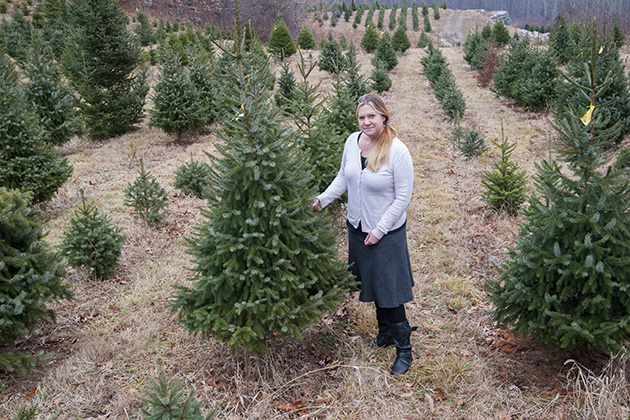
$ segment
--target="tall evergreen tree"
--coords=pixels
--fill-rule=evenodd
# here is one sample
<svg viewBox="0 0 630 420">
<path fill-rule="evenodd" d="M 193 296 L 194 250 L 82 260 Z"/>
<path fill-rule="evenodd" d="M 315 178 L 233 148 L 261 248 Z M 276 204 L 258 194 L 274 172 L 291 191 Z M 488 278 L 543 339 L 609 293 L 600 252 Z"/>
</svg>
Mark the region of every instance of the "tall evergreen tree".
<svg viewBox="0 0 630 420">
<path fill-rule="evenodd" d="M 218 135 L 220 142 L 217 146 L 219 154 L 213 161 L 212 190 L 209 198 L 211 205 L 204 213 L 206 220 L 197 230 L 191 241 L 196 267 L 192 287 L 180 286 L 171 305 L 189 331 L 213 336 L 235 348 L 243 346 L 251 351 L 266 349 L 265 340 L 275 332 L 281 335 L 300 336 L 301 328 L 320 319 L 322 312 L 336 307 L 349 277 L 344 265 L 336 260 L 335 234 L 322 218 L 326 215 L 311 210 L 307 204 L 315 194 L 309 170 L 301 148 L 291 147 L 292 143 L 279 121 L 276 108 L 269 106 L 270 96 L 263 80 L 267 70 L 253 63 L 245 67 L 238 47 L 240 43 L 239 4 L 236 0 L 237 49 L 235 58 L 238 70 L 234 75 L 234 89 L 228 92 L 232 102 L 231 110 L 240 116 L 225 123 Z"/>
<path fill-rule="evenodd" d="M 347 57 L 348 66 L 345 73 L 344 85 L 351 99 L 355 102 L 363 95 L 368 93 L 369 91 L 368 85 L 364 77 L 360 71 L 360 66 L 357 59 L 357 53 L 353 44 L 350 44 L 346 57 Z"/>
<path fill-rule="evenodd" d="M 150 111 L 150 126 L 159 128 L 168 134 L 176 134 L 177 142 L 181 142 L 184 133 L 198 131 L 205 125 L 209 110 L 202 104 L 198 89 L 192 81 L 188 70 L 182 66 L 178 57 L 169 53 L 161 65 L 160 74 L 154 88 L 153 107 Z"/>
<path fill-rule="evenodd" d="M 502 20 L 497 20 L 493 27 L 492 32 L 493 37 L 499 47 L 503 47 L 509 43 L 511 38 L 508 30 Z"/>
<path fill-rule="evenodd" d="M 293 55 L 297 50 L 292 37 L 287 26 L 282 16 L 282 13 L 278 13 L 276 17 L 276 21 L 270 35 L 267 49 L 269 53 L 284 58 Z"/>
<path fill-rule="evenodd" d="M 551 29 L 549 35 L 549 47 L 560 63 L 564 64 L 568 62 L 576 56 L 578 52 L 578 46 L 572 36 L 571 37 L 569 26 L 565 16 L 563 14 L 559 14 L 556 18 L 554 24 Z"/>
<path fill-rule="evenodd" d="M 0 187 L 0 273 L 0 343 L 3 347 L 0 357 L 0 369 L 7 371 L 16 371 L 23 373 L 34 365 L 43 353 L 23 354 L 12 351 L 16 341 L 33 329 L 40 320 L 48 318 L 54 319 L 54 312 L 47 307 L 48 302 L 71 297 L 70 289 L 61 282 L 65 272 L 62 260 L 58 254 L 51 251 L 44 239 L 44 222 L 29 205 L 29 197 L 21 193 Z"/>
<path fill-rule="evenodd" d="M 41 39 L 36 39 L 29 53 L 27 62 L 23 67 L 24 74 L 28 79 L 25 89 L 26 98 L 31 105 L 45 131 L 44 138 L 47 143 L 54 145 L 60 145 L 69 141 L 72 137 L 81 133 L 82 127 L 75 106 L 76 104 L 72 90 L 62 83 L 61 75 L 50 54 L 44 51 Z"/>
<path fill-rule="evenodd" d="M 590 107 L 586 113 L 576 107 L 555 126 L 563 139 L 557 151 L 560 161 L 544 161 L 538 165 L 535 180 L 536 192 L 530 196 L 525 220 L 515 247 L 510 250 L 508 259 L 501 268 L 499 279 L 487 283 L 496 307 L 495 319 L 503 324 L 513 325 L 517 331 L 528 332 L 541 341 L 566 349 L 590 348 L 596 350 L 602 349 L 615 353 L 626 346 L 630 337 L 630 299 L 627 274 L 630 268 L 630 187 L 627 168 L 622 165 L 609 165 L 612 151 L 609 147 L 614 140 L 614 130 L 604 125 L 610 116 L 605 108 L 596 106 L 598 96 L 602 96 L 610 80 L 598 83 L 597 64 L 599 58 L 597 37 L 593 36 L 589 58 L 590 83 L 581 85 L 582 94 L 590 98 Z"/>
<path fill-rule="evenodd" d="M 104 139 L 123 134 L 133 129 L 143 119 L 143 108 L 148 88 L 144 71 L 136 72 L 142 61 L 141 49 L 134 41 L 126 26 L 128 19 L 124 11 L 120 8 L 118 0 L 73 0 L 69 11 L 72 24 L 73 35 L 67 46 L 62 59 L 63 69 L 71 85 L 80 97 L 79 106 L 90 138 Z"/>
<path fill-rule="evenodd" d="M 318 63 L 319 69 L 325 71 L 335 74 L 345 70 L 347 66 L 347 61 L 345 56 L 343 53 L 343 48 L 340 43 L 333 39 L 332 34 L 329 33 L 327 41 L 322 43 L 321 51 Z"/>
<path fill-rule="evenodd" d="M 5 55 L 0 55 L 0 185 L 10 189 L 18 189 L 24 192 L 30 192 L 34 201 L 48 201 L 70 176 L 73 168 L 49 145 L 45 143 L 45 133 L 39 124 L 38 119 L 30 105 L 26 101 L 16 73 L 10 60 Z"/>
<path fill-rule="evenodd" d="M 295 89 L 296 81 L 292 70 L 291 70 L 289 62 L 284 62 L 281 67 L 281 73 L 278 82 L 278 90 L 274 98 L 277 105 L 282 108 L 289 108 L 295 103 Z M 289 109 L 285 109 L 285 112 L 290 113 Z"/>
</svg>

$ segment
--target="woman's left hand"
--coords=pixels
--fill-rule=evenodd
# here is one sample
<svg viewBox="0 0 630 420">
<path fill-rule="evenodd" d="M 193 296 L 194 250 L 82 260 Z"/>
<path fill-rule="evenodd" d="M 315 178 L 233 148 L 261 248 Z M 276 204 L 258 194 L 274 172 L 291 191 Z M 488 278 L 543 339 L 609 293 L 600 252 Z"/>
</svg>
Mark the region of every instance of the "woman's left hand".
<svg viewBox="0 0 630 420">
<path fill-rule="evenodd" d="M 374 245 L 378 243 L 380 239 L 375 236 L 370 232 L 367 236 L 364 241 L 364 244 L 367 246 Z"/>
</svg>

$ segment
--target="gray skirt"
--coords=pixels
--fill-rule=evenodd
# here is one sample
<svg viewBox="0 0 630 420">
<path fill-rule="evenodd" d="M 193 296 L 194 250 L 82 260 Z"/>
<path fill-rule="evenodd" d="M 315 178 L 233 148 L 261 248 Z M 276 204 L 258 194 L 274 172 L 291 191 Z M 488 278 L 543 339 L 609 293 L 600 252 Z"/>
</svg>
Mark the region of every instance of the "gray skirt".
<svg viewBox="0 0 630 420">
<path fill-rule="evenodd" d="M 361 231 L 361 226 L 357 229 L 347 222 L 349 242 L 348 260 L 352 274 L 358 279 L 360 289 L 359 300 L 363 302 L 375 302 L 378 307 L 385 308 L 395 308 L 414 299 L 412 288 L 415 284 L 413 279 L 406 237 L 406 223 L 383 236 L 377 244 L 369 246 L 363 244 L 367 234 Z"/>
</svg>

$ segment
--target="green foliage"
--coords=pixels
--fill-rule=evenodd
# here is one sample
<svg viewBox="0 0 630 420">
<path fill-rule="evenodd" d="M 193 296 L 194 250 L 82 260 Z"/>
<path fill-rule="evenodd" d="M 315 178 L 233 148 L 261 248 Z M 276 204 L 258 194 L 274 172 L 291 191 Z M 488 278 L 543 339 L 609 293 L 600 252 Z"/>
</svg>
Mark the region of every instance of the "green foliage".
<svg viewBox="0 0 630 420">
<path fill-rule="evenodd" d="M 211 70 L 212 68 L 211 52 L 207 52 L 205 48 L 201 46 L 195 46 L 190 48 L 192 60 L 187 69 L 189 77 L 199 98 L 199 107 L 204 116 L 204 124 L 210 124 L 217 120 L 220 111 L 217 107 L 215 100 L 218 95 L 219 87 Z"/>
<path fill-rule="evenodd" d="M 424 69 L 424 73 L 431 85 L 437 98 L 440 102 L 444 111 L 452 118 L 460 117 L 464 115 L 466 105 L 463 95 L 457 86 L 447 63 L 440 50 L 434 47 L 430 42 L 428 46 L 428 56 L 421 58 L 421 63 Z"/>
<path fill-rule="evenodd" d="M 1 28 L 5 38 L 4 44 L 4 48 L 7 54 L 19 62 L 26 60 L 27 54 L 30 47 L 30 43 L 33 30 L 32 26 L 29 20 L 26 19 L 23 14 L 16 10 L 14 10 L 11 16 L 11 21 L 7 24 L 3 23 Z"/>
<path fill-rule="evenodd" d="M 425 2 L 427 1 L 423 1 L 421 6 L 422 10 L 422 14 L 425 18 L 427 17 L 429 12 L 427 3 Z"/>
<path fill-rule="evenodd" d="M 499 94 L 515 100 L 518 105 L 535 110 L 549 106 L 557 95 L 557 84 L 558 72 L 555 61 L 549 52 L 541 51 L 531 48 L 528 39 L 519 40 L 515 39 L 511 43 L 508 51 L 501 56 L 501 63 L 494 76 L 494 88 Z"/>
<path fill-rule="evenodd" d="M 378 63 L 379 61 L 383 62 L 386 66 L 388 71 L 393 70 L 398 64 L 398 60 L 396 52 L 393 47 L 391 37 L 387 34 L 383 34 L 380 38 L 375 54 L 372 60 L 372 64 Z"/>
<path fill-rule="evenodd" d="M 616 48 L 621 48 L 626 43 L 625 41 L 625 37 L 618 23 L 615 23 L 612 34 L 613 41 Z"/>
<path fill-rule="evenodd" d="M 12 351 L 16 341 L 34 329 L 38 322 L 43 319 L 54 319 L 54 312 L 47 307 L 47 303 L 60 299 L 66 299 L 71 297 L 70 289 L 61 283 L 65 270 L 60 256 L 50 250 L 44 239 L 44 223 L 29 204 L 29 197 L 17 191 L 10 191 L 0 186 L 0 273 L 0 343 L 3 348 L 0 354 L 0 368 L 6 371 L 24 373 L 33 366 L 36 361 L 42 359 L 42 354 L 28 355 Z"/>
<path fill-rule="evenodd" d="M 458 148 L 466 158 L 470 158 L 480 156 L 487 149 L 484 140 L 475 129 L 471 129 L 466 131 L 465 131 L 461 139 L 457 144 Z"/>
<path fill-rule="evenodd" d="M 385 63 L 378 61 L 374 67 L 371 74 L 370 78 L 373 82 L 370 88 L 378 93 L 381 93 L 390 89 L 392 85 L 392 81 L 388 73 Z"/>
<path fill-rule="evenodd" d="M 207 189 L 210 183 L 211 170 L 208 164 L 204 162 L 194 161 L 191 156 L 191 161 L 178 167 L 175 173 L 175 180 L 174 184 L 175 188 L 180 189 L 184 194 L 193 195 L 199 198 L 204 198 L 206 189 Z"/>
<path fill-rule="evenodd" d="M 428 36 L 424 31 L 420 36 L 419 39 L 417 46 L 417 48 L 426 48 L 430 43 L 431 42 L 429 37 Z"/>
<path fill-rule="evenodd" d="M 185 387 L 182 380 L 175 378 L 169 383 L 161 370 L 157 382 L 149 378 L 151 390 L 141 390 L 146 395 L 141 401 L 149 406 L 141 410 L 142 420 L 209 420 L 214 418 L 217 413 L 216 409 L 209 412 L 204 416 L 202 412 L 200 404 L 195 395 L 194 387 L 185 397 Z"/>
<path fill-rule="evenodd" d="M 384 28 L 384 22 L 385 10 L 384 8 L 380 8 L 377 20 L 377 28 L 381 30 Z"/>
<path fill-rule="evenodd" d="M 80 95 L 79 107 L 90 138 L 97 139 L 104 139 L 120 135 L 130 131 L 143 119 L 143 109 L 148 88 L 145 71 L 136 71 L 142 60 L 141 50 L 133 40 L 126 27 L 128 18 L 116 0 L 74 0 L 69 11 L 72 24 L 71 35 L 62 58 L 63 70 L 69 81 L 70 86 Z"/>
<path fill-rule="evenodd" d="M 41 127 L 32 106 L 28 104 L 18 80 L 18 75 L 15 71 L 11 62 L 4 55 L 0 55 L 0 185 L 10 189 L 18 189 L 23 192 L 30 192 L 34 201 L 39 202 L 48 201 L 72 174 L 72 168 L 65 159 L 60 158 L 59 154 L 49 145 L 45 143 L 45 132 Z"/>
<path fill-rule="evenodd" d="M 360 66 L 357 60 L 357 54 L 353 44 L 350 44 L 346 57 L 348 64 L 345 74 L 344 81 L 344 87 L 353 103 L 352 112 L 356 116 L 355 107 L 356 101 L 363 95 L 369 93 L 368 85 L 360 71 Z"/>
<path fill-rule="evenodd" d="M 630 96 L 628 78 L 625 69 L 625 65 L 620 56 L 619 50 L 616 46 L 615 40 L 611 37 L 605 38 L 597 37 L 597 43 L 594 47 L 591 32 L 584 32 L 585 36 L 581 43 L 582 47 L 578 57 L 570 61 L 566 71 L 569 79 L 558 84 L 557 89 L 558 93 L 555 108 L 557 118 L 566 118 L 574 112 L 583 114 L 587 111 L 590 104 L 589 98 L 583 94 L 580 87 L 590 84 L 589 58 L 595 53 L 591 49 L 596 48 L 596 84 L 601 85 L 608 79 L 610 84 L 595 98 L 595 107 L 600 115 L 607 115 L 607 120 L 604 124 L 604 129 L 610 129 L 618 123 L 619 127 L 615 135 L 615 142 L 621 142 L 624 136 L 630 132 Z"/>
<path fill-rule="evenodd" d="M 393 35 L 392 40 L 392 46 L 394 50 L 403 53 L 412 46 L 406 34 L 405 26 L 400 25 L 396 30 Z"/>
<path fill-rule="evenodd" d="M 81 192 L 81 202 L 75 210 L 69 226 L 64 231 L 61 246 L 61 252 L 66 258 L 70 267 L 85 267 L 90 271 L 93 278 L 102 279 L 109 277 L 118 265 L 121 252 L 126 236 L 122 234 L 120 228 L 112 224 L 111 219 L 107 214 L 100 212 L 93 202 L 87 201 Z"/>
<path fill-rule="evenodd" d="M 282 17 L 282 13 L 278 13 L 275 23 L 269 38 L 267 49 L 269 53 L 282 58 L 283 59 L 292 55 L 297 52 L 297 50 L 292 37 L 287 26 Z"/>
<path fill-rule="evenodd" d="M 278 90 L 275 96 L 275 101 L 278 106 L 284 108 L 290 107 L 295 102 L 295 89 L 296 81 L 292 70 L 291 70 L 289 62 L 284 62 L 281 67 L 281 72 L 278 81 Z"/>
<path fill-rule="evenodd" d="M 156 40 L 154 32 L 152 27 L 149 21 L 147 14 L 141 11 L 137 11 L 137 18 L 139 25 L 134 29 L 138 35 L 139 40 L 141 45 L 148 46 L 154 44 Z"/>
<path fill-rule="evenodd" d="M 560 64 L 565 64 L 577 56 L 579 50 L 575 39 L 571 36 L 570 29 L 565 16 L 563 14 L 559 14 L 556 18 L 549 34 L 549 49 L 556 57 Z"/>
<path fill-rule="evenodd" d="M 167 207 L 169 203 L 167 193 L 152 174 L 144 169 L 144 165 L 141 159 L 141 165 L 139 173 L 134 182 L 129 184 L 124 190 L 125 198 L 125 205 L 133 208 L 133 214 L 141 218 L 146 222 L 150 224 L 161 221 L 167 214 Z"/>
<path fill-rule="evenodd" d="M 592 120 L 585 124 L 578 109 L 559 121 L 555 127 L 563 139 L 557 149 L 559 161 L 551 160 L 538 164 L 534 183 L 536 192 L 531 195 L 517 243 L 500 269 L 500 277 L 486 285 L 496 306 L 494 317 L 500 324 L 514 326 L 516 331 L 531 333 L 536 339 L 563 349 L 578 349 L 603 350 L 616 354 L 627 346 L 630 335 L 630 298 L 627 273 L 630 268 L 630 207 L 630 194 L 627 169 L 609 164 L 613 153 L 610 147 L 614 140 L 614 131 L 604 126 L 607 116 L 595 107 Z M 583 95 L 590 97 L 591 106 L 611 81 L 597 82 L 598 41 L 593 36 L 590 57 L 590 84 L 582 86 Z"/>
<path fill-rule="evenodd" d="M 503 47 L 509 43 L 511 39 L 509 32 L 502 20 L 497 20 L 493 27 L 492 34 L 495 41 L 499 47 Z"/>
<path fill-rule="evenodd" d="M 489 39 L 484 36 L 483 32 L 478 32 L 476 31 L 469 34 L 466 39 L 463 45 L 464 53 L 464 58 L 471 67 L 478 70 L 482 68 L 486 50 L 489 48 Z"/>
<path fill-rule="evenodd" d="M 372 25 L 368 25 L 360 43 L 360 47 L 367 53 L 373 53 L 376 49 L 378 45 L 379 40 L 379 36 L 376 30 Z"/>
<path fill-rule="evenodd" d="M 28 78 L 28 82 L 25 86 L 25 95 L 28 102 L 36 114 L 44 130 L 44 140 L 48 143 L 54 145 L 61 145 L 70 140 L 73 136 L 78 135 L 82 132 L 82 126 L 75 108 L 74 92 L 62 83 L 61 76 L 51 56 L 43 50 L 41 39 L 34 42 L 28 56 L 28 60 L 23 67 L 24 75 Z"/>
<path fill-rule="evenodd" d="M 417 2 L 414 1 L 415 7 L 412 6 L 412 24 L 414 32 L 419 30 L 419 20 L 418 11 Z"/>
<path fill-rule="evenodd" d="M 447 9 L 447 5 L 446 2 L 442 2 L 440 5 L 440 9 L 441 8 L 445 10 Z"/>
<path fill-rule="evenodd" d="M 424 19 L 424 32 L 430 32 L 432 31 L 432 27 L 429 20 L 428 16 L 425 16 Z"/>
<path fill-rule="evenodd" d="M 527 177 L 526 172 L 519 170 L 518 164 L 510 159 L 512 153 L 516 147 L 516 143 L 510 143 L 504 134 L 502 125 L 502 141 L 492 143 L 500 149 L 500 156 L 499 160 L 493 163 L 493 171 L 483 171 L 482 185 L 486 188 L 481 197 L 492 207 L 497 210 L 504 210 L 511 215 L 516 215 L 519 211 L 522 205 L 526 200 L 527 187 L 526 189 Z"/>
<path fill-rule="evenodd" d="M 347 66 L 347 61 L 343 53 L 343 49 L 340 43 L 333 39 L 330 32 L 327 41 L 322 42 L 320 58 L 319 57 L 318 66 L 320 70 L 328 72 L 332 74 L 337 74 L 345 70 Z"/>
<path fill-rule="evenodd" d="M 187 329 L 227 343 L 234 349 L 244 347 L 252 352 L 266 349 L 265 340 L 277 334 L 283 336 L 299 336 L 306 325 L 320 320 L 323 312 L 336 307 L 350 277 L 345 265 L 336 259 L 335 234 L 324 212 L 315 212 L 308 205 L 315 194 L 304 148 L 294 147 L 298 140 L 289 134 L 279 119 L 277 108 L 269 106 L 270 95 L 264 83 L 264 75 L 268 70 L 265 63 L 243 63 L 248 58 L 237 50 L 236 59 L 238 71 L 231 76 L 233 83 L 227 83 L 226 100 L 231 100 L 230 113 L 235 113 L 242 107 L 243 116 L 223 123 L 217 133 L 217 155 L 212 157 L 211 190 L 209 194 L 209 208 L 203 213 L 206 219 L 197 229 L 190 243 L 195 265 L 194 283 L 191 287 L 179 286 L 170 306 Z"/>
<path fill-rule="evenodd" d="M 434 10 L 434 18 L 435 20 L 439 20 L 440 19 L 440 15 L 439 8 L 435 7 Z"/>
<path fill-rule="evenodd" d="M 389 23 L 388 27 L 390 31 L 394 30 L 396 26 L 396 21 L 397 5 L 398 4 L 394 3 L 391 9 L 390 15 L 389 18 Z"/>
<path fill-rule="evenodd" d="M 191 79 L 189 70 L 183 67 L 178 57 L 169 53 L 163 61 L 157 81 L 154 87 L 153 107 L 150 111 L 150 126 L 162 129 L 166 134 L 177 134 L 177 142 L 181 142 L 184 132 L 198 132 L 207 122 L 209 110 L 202 103 L 199 91 Z"/>
<path fill-rule="evenodd" d="M 297 38 L 297 42 L 298 46 L 302 49 L 313 49 L 315 46 L 315 40 L 311 31 L 305 26 L 303 26 Z"/>
</svg>

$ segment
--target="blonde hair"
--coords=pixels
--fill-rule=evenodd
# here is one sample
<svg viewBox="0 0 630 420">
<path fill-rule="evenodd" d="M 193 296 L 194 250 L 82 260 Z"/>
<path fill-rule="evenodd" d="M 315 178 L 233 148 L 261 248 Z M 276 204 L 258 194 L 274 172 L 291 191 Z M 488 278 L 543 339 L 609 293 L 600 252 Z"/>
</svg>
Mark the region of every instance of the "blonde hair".
<svg viewBox="0 0 630 420">
<path fill-rule="evenodd" d="M 377 172 L 383 164 L 389 163 L 391 146 L 397 135 L 396 131 L 389 123 L 390 115 L 383 101 L 379 96 L 370 93 L 362 96 L 358 100 L 358 104 L 356 109 L 357 119 L 360 106 L 369 105 L 373 107 L 376 112 L 384 116 L 385 118 L 383 131 L 379 137 L 375 146 L 367 157 L 367 166 L 370 171 Z"/>
</svg>

